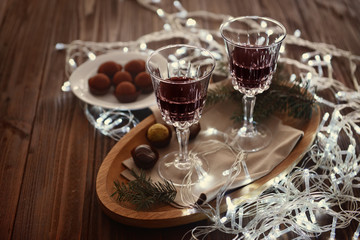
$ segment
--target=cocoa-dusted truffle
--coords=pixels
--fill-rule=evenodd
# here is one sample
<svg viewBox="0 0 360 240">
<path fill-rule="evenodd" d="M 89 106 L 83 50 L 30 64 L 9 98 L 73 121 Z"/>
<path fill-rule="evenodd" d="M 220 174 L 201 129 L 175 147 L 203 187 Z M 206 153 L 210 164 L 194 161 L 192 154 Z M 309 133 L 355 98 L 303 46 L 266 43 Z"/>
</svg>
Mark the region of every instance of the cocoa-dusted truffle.
<svg viewBox="0 0 360 240">
<path fill-rule="evenodd" d="M 111 86 L 111 82 L 107 75 L 100 73 L 99 73 L 94 76 L 90 78 L 89 77 L 88 84 L 90 92 L 91 93 L 95 95 L 103 95 L 107 93 Z"/>
<path fill-rule="evenodd" d="M 140 89 L 142 93 L 149 93 L 153 91 L 153 87 L 152 82 L 150 75 L 146 72 L 140 72 L 136 77 L 134 81 L 135 85 Z"/>
<path fill-rule="evenodd" d="M 152 148 L 152 147 L 146 144 L 143 144 L 138 146 L 131 151 L 131 154 L 133 158 L 134 162 L 136 166 L 142 169 L 149 169 L 153 167 L 157 161 L 159 157 L 159 155 L 157 151 Z"/>
<path fill-rule="evenodd" d="M 132 60 L 125 64 L 124 69 L 124 70 L 128 72 L 135 78 L 138 73 L 146 71 L 145 70 L 145 66 L 141 61 L 137 60 Z"/>
<path fill-rule="evenodd" d="M 137 59 L 137 60 L 141 65 L 143 69 L 144 72 L 146 68 L 146 62 L 142 59 Z"/>
<path fill-rule="evenodd" d="M 189 138 L 190 140 L 195 138 L 199 133 L 201 129 L 200 122 L 199 122 L 195 124 L 194 124 L 189 128 L 190 132 Z"/>
<path fill-rule="evenodd" d="M 170 142 L 172 135 L 171 129 L 167 126 L 163 124 L 159 123 L 155 123 L 149 127 L 146 133 L 146 137 L 152 146 L 160 148 L 167 146 Z"/>
<path fill-rule="evenodd" d="M 98 69 L 98 73 L 103 73 L 107 75 L 111 80 L 113 76 L 114 76 L 116 72 L 120 71 L 122 67 L 119 66 L 122 66 L 113 61 L 108 61 L 101 64 Z"/>
<path fill-rule="evenodd" d="M 115 95 L 119 102 L 126 103 L 132 102 L 136 100 L 139 95 L 139 93 L 136 89 L 135 85 L 133 83 L 125 81 L 118 84 L 115 90 Z"/>
<path fill-rule="evenodd" d="M 116 87 L 119 83 L 127 81 L 128 82 L 132 82 L 132 77 L 129 72 L 123 71 L 118 71 L 114 76 L 112 80 L 113 83 Z"/>
</svg>

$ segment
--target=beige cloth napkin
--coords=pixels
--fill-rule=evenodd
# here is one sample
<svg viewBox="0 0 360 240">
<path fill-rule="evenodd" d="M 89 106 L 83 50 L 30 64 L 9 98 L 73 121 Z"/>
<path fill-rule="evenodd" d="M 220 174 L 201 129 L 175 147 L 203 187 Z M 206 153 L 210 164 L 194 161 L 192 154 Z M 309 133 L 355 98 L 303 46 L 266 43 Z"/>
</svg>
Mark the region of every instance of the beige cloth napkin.
<svg viewBox="0 0 360 240">
<path fill-rule="evenodd" d="M 235 161 L 237 152 L 233 152 L 225 145 L 227 134 L 233 125 L 233 121 L 230 118 L 238 106 L 231 102 L 224 102 L 216 105 L 204 111 L 203 115 L 200 121 L 201 127 L 201 131 L 197 137 L 189 143 L 189 150 L 196 149 L 197 152 L 207 153 L 206 158 L 209 164 L 209 173 L 204 182 L 194 185 L 189 189 L 178 187 L 178 193 L 181 191 L 182 194 L 177 194 L 175 201 L 182 205 L 189 205 L 195 203 L 199 197 L 201 193 L 206 194 L 206 202 L 214 199 L 219 190 L 229 178 L 228 173 L 234 172 L 232 167 Z M 263 123 L 271 129 L 273 136 L 271 144 L 266 148 L 258 152 L 245 154 L 241 155 L 244 157 L 235 170 L 241 166 L 240 173 L 236 178 L 230 188 L 233 189 L 243 186 L 252 182 L 268 173 L 283 160 L 287 157 L 304 133 L 302 131 L 283 124 L 279 118 L 272 117 Z M 178 150 L 178 145 L 175 133 L 169 146 L 163 149 L 158 149 L 160 158 L 170 152 Z M 157 172 L 157 163 L 152 169 L 147 172 L 154 182 L 162 180 Z M 122 162 L 127 168 L 138 170 L 131 158 Z M 158 122 L 162 121 L 160 112 L 155 106 L 152 110 Z M 127 169 L 121 173 L 126 178 L 130 180 L 133 178 Z M 187 193 L 183 194 L 185 190 Z"/>
</svg>

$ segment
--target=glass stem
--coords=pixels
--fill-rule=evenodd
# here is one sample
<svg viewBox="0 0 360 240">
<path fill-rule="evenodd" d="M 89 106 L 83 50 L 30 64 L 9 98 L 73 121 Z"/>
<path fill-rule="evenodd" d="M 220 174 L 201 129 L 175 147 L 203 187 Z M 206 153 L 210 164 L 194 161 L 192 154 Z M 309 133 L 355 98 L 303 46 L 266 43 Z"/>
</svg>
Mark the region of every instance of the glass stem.
<svg viewBox="0 0 360 240">
<path fill-rule="evenodd" d="M 190 162 L 188 162 L 188 147 L 189 135 L 190 133 L 189 128 L 176 128 L 177 140 L 178 138 L 179 146 L 179 150 L 178 157 L 175 161 L 175 166 L 176 164 L 178 168 L 186 168 L 189 167 L 184 165 L 190 165 Z"/>
<path fill-rule="evenodd" d="M 243 117 L 244 122 L 243 126 L 241 130 L 243 134 L 251 134 L 255 132 L 255 129 L 253 121 L 253 115 L 256 98 L 255 96 L 250 96 L 244 95 L 242 100 L 243 104 L 244 112 L 244 119 Z"/>
</svg>

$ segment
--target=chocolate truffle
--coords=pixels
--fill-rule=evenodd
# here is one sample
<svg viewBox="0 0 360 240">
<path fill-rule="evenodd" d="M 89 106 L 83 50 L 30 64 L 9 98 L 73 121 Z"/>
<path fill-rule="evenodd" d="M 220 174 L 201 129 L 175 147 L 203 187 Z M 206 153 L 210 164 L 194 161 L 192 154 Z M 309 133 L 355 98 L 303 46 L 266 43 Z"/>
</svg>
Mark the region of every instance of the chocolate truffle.
<svg viewBox="0 0 360 240">
<path fill-rule="evenodd" d="M 126 103 L 132 102 L 136 100 L 139 95 L 139 93 L 136 89 L 135 85 L 133 83 L 125 81 L 118 84 L 115 90 L 115 95 L 119 102 Z"/>
<path fill-rule="evenodd" d="M 134 81 L 135 85 L 140 89 L 142 93 L 149 93 L 153 91 L 153 87 L 152 82 L 150 75 L 146 72 L 140 72 L 136 77 Z"/>
<path fill-rule="evenodd" d="M 118 71 L 114 76 L 112 80 L 113 84 L 116 86 L 120 83 L 125 81 L 130 82 L 132 82 L 132 77 L 129 72 L 123 71 Z"/>
<path fill-rule="evenodd" d="M 107 75 L 111 80 L 115 73 L 121 70 L 120 65 L 113 61 L 108 61 L 101 64 L 98 69 L 98 73 L 103 73 Z"/>
<path fill-rule="evenodd" d="M 159 123 L 155 123 L 149 127 L 146 133 L 146 137 L 152 146 L 160 148 L 165 147 L 170 143 L 171 138 L 172 134 L 171 129 L 167 126 L 163 124 Z"/>
<path fill-rule="evenodd" d="M 131 60 L 124 66 L 124 70 L 128 72 L 132 75 L 133 78 L 135 78 L 138 73 L 146 71 L 145 70 L 145 66 L 141 61 L 137 60 Z"/>
<path fill-rule="evenodd" d="M 135 164 L 138 168 L 145 169 L 149 169 L 153 167 L 157 161 L 159 157 L 159 155 L 157 151 L 151 148 L 151 146 L 144 144 L 138 146 L 131 151 L 131 154 L 133 158 Z"/>
<path fill-rule="evenodd" d="M 142 59 L 138 59 L 137 61 L 141 64 L 143 71 L 145 71 L 146 67 L 146 62 Z"/>
<path fill-rule="evenodd" d="M 100 73 L 99 73 L 94 76 L 90 78 L 89 77 L 88 84 L 90 92 L 91 93 L 95 95 L 103 95 L 107 93 L 111 86 L 111 82 L 107 75 Z"/>
</svg>

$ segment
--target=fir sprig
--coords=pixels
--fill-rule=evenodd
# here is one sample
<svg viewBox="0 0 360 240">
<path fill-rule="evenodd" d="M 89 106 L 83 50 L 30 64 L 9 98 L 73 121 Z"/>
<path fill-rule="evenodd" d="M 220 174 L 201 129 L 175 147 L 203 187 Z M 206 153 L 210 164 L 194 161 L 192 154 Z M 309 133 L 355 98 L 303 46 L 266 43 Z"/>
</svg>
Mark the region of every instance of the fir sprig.
<svg viewBox="0 0 360 240">
<path fill-rule="evenodd" d="M 167 181 L 161 182 L 153 182 L 150 177 L 148 179 L 142 170 L 138 175 L 134 170 L 130 170 L 135 179 L 131 181 L 126 184 L 124 182 L 114 181 L 114 185 L 115 191 L 111 196 L 116 198 L 117 201 L 122 202 L 127 202 L 135 206 L 138 211 L 149 209 L 155 205 L 161 203 L 165 203 L 169 204 L 172 203 L 177 204 L 174 202 L 177 192 L 175 187 L 172 182 Z"/>
<path fill-rule="evenodd" d="M 285 113 L 289 116 L 294 118 L 307 120 L 311 119 L 313 107 L 315 103 L 314 96 L 308 92 L 309 86 L 301 86 L 299 78 L 290 84 L 288 80 L 288 76 L 285 76 L 280 64 L 276 75 L 275 74 L 269 89 L 263 93 L 256 96 L 256 102 L 254 112 L 254 120 L 259 121 L 265 119 L 276 112 Z M 208 91 L 206 105 L 213 105 L 222 101 L 231 100 L 239 104 L 239 110 L 233 113 L 232 119 L 236 122 L 239 122 L 243 120 L 242 97 L 243 96 L 230 85 L 222 85 Z"/>
</svg>

